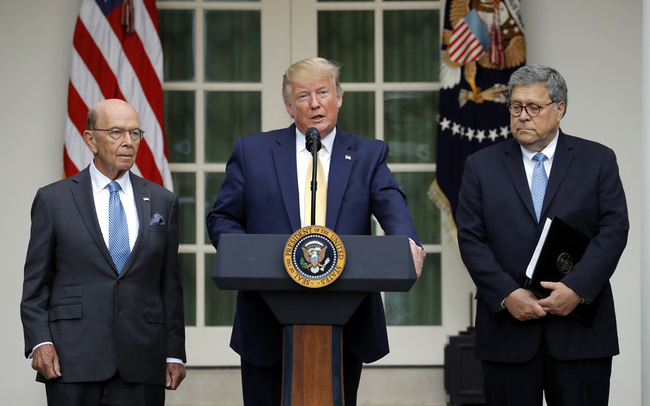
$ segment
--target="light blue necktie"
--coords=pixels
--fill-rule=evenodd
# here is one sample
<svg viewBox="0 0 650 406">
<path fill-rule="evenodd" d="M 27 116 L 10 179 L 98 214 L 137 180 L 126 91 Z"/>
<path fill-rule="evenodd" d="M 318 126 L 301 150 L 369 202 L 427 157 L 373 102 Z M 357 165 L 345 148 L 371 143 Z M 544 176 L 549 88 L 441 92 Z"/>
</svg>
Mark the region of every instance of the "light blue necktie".
<svg viewBox="0 0 650 406">
<path fill-rule="evenodd" d="M 109 206 L 109 251 L 119 274 L 121 272 L 130 254 L 130 247 L 128 227 L 125 211 L 119 196 L 120 186 L 117 182 L 113 181 L 107 185 L 110 191 Z"/>
<path fill-rule="evenodd" d="M 544 166 L 544 160 L 548 158 L 542 153 L 536 153 L 533 157 L 535 164 L 533 171 L 531 193 L 537 220 L 539 222 L 548 179 Z"/>
</svg>

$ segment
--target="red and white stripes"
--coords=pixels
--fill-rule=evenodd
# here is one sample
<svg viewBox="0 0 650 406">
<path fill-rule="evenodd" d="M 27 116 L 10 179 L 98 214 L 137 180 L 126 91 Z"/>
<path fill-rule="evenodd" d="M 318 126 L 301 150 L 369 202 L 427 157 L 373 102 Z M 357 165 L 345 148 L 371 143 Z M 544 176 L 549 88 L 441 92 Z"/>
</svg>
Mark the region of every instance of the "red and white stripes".
<svg viewBox="0 0 650 406">
<path fill-rule="evenodd" d="M 71 73 L 68 98 L 68 118 L 66 122 L 64 157 L 64 168 L 66 176 L 71 176 L 87 166 L 93 158 L 83 140 L 86 115 L 89 109 L 101 100 L 112 98 L 118 98 L 126 101 L 134 107 L 140 116 L 140 126 L 145 132 L 145 137 L 141 142 L 133 172 L 172 190 L 172 182 L 167 157 L 167 150 L 164 136 L 162 83 L 163 77 L 163 54 L 158 32 L 158 23 L 155 0 L 83 0 L 74 35 Z M 132 34 L 127 33 L 129 29 L 133 30 Z M 127 26 L 122 26 L 123 19 Z"/>
</svg>

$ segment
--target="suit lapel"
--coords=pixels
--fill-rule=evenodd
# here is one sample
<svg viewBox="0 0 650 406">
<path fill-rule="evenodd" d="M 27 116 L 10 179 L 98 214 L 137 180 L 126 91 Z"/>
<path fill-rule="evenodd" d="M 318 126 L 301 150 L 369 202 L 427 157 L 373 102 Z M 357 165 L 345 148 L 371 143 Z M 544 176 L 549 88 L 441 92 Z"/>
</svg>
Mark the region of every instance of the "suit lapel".
<svg viewBox="0 0 650 406">
<path fill-rule="evenodd" d="M 574 158 L 574 157 L 571 151 L 572 147 L 569 139 L 560 131 L 555 153 L 548 182 L 541 214 L 543 216 L 556 194 Z"/>
<path fill-rule="evenodd" d="M 139 222 L 139 226 L 138 235 L 132 251 L 120 274 L 120 278 L 128 271 L 138 256 L 147 241 L 150 229 L 151 205 L 151 197 L 150 190 L 146 187 L 148 181 L 135 175 L 129 171 Z"/>
<path fill-rule="evenodd" d="M 327 208 L 326 226 L 333 230 L 336 224 L 342 201 L 349 179 L 356 152 L 351 149 L 351 135 L 340 131 L 337 126 L 337 133 L 332 150 L 331 155 L 328 183 Z"/>
<path fill-rule="evenodd" d="M 523 165 L 523 160 L 520 146 L 514 139 L 504 150 L 505 153 L 503 161 L 510 178 L 516 190 L 533 219 L 537 221 L 529 185 L 526 175 L 525 169 Z"/>
<path fill-rule="evenodd" d="M 89 233 L 102 254 L 107 261 L 116 273 L 117 272 L 111 256 L 102 234 L 98 221 L 94 200 L 92 193 L 92 186 L 88 167 L 72 178 L 73 183 L 71 190 L 75 203 Z"/>
<path fill-rule="evenodd" d="M 293 230 L 300 230 L 300 214 L 299 197 L 297 181 L 297 173 L 295 139 L 295 123 L 281 133 L 276 140 L 277 144 L 273 146 L 272 150 L 276 173 L 287 213 Z"/>
</svg>

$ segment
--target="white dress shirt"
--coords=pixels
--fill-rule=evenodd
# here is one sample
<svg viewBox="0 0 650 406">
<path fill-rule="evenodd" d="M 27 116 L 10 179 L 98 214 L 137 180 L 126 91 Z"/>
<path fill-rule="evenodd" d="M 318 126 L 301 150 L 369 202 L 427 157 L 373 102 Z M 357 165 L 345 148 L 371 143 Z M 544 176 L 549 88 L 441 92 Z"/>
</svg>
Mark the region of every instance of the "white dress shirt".
<svg viewBox="0 0 650 406">
<path fill-rule="evenodd" d="M 306 148 L 305 136 L 296 127 L 296 153 L 297 175 L 299 193 L 300 215 L 302 228 L 306 225 L 304 216 L 305 210 L 305 189 L 309 163 L 312 158 L 311 154 Z M 322 147 L 318 153 L 319 158 L 323 167 L 326 182 L 328 182 L 332 148 L 336 135 L 336 127 L 332 132 L 321 139 Z M 318 187 L 327 187 L 327 185 L 318 185 Z"/>
</svg>

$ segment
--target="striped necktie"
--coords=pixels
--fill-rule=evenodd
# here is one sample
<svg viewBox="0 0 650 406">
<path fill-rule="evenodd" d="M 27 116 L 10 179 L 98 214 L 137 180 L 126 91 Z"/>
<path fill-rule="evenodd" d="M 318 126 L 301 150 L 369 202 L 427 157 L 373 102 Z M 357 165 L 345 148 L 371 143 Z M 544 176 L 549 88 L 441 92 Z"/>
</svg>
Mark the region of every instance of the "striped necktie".
<svg viewBox="0 0 650 406">
<path fill-rule="evenodd" d="M 542 153 L 537 153 L 532 157 L 535 162 L 533 172 L 531 189 L 531 193 L 537 220 L 539 222 L 547 184 L 548 182 L 548 178 L 544 166 L 544 160 L 548 158 Z"/>
<path fill-rule="evenodd" d="M 130 254 L 130 247 L 128 227 L 125 211 L 119 196 L 120 186 L 117 182 L 113 181 L 107 185 L 110 191 L 109 206 L 109 251 L 119 274 L 121 272 Z"/>
</svg>

